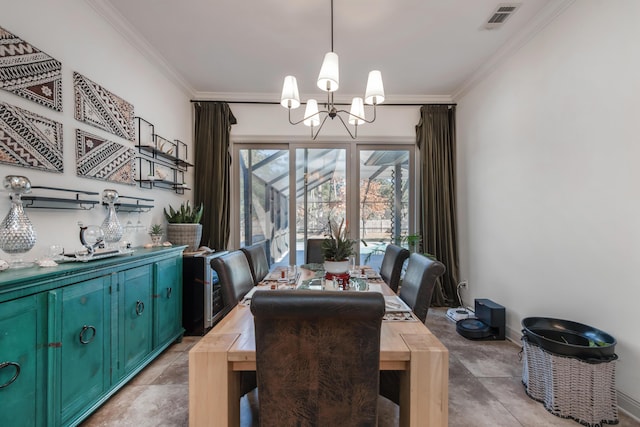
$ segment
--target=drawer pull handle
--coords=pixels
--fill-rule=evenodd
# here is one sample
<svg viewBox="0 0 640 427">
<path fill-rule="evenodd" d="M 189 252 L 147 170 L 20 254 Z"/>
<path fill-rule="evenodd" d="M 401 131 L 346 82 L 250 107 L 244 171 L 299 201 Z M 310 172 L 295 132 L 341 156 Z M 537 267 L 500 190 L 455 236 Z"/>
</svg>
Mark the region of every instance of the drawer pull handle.
<svg viewBox="0 0 640 427">
<path fill-rule="evenodd" d="M 81 330 L 79 335 L 80 343 L 84 345 L 91 343 L 95 338 L 96 334 L 96 328 L 93 326 L 84 325 Z M 92 333 L 88 339 L 85 339 L 85 334 L 88 330 L 92 331 Z"/>
<path fill-rule="evenodd" d="M 141 301 L 137 301 L 135 311 L 138 316 L 142 315 L 143 312 L 145 307 L 143 302 Z"/>
<path fill-rule="evenodd" d="M 18 377 L 20 373 L 21 369 L 20 365 L 16 362 L 4 362 L 0 363 L 0 370 L 11 366 L 15 368 L 15 373 L 13 377 L 7 382 L 4 384 L 0 385 L 0 389 L 4 388 L 12 384 Z"/>
<path fill-rule="evenodd" d="M 170 287 L 168 288 L 167 289 L 167 299 L 170 299 L 172 294 L 172 288 Z"/>
</svg>

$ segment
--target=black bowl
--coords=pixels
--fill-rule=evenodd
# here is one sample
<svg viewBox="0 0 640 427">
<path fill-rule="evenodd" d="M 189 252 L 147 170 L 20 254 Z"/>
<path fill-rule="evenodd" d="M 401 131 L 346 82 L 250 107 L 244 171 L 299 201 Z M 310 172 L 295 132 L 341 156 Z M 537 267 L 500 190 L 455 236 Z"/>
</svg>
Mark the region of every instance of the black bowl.
<svg viewBox="0 0 640 427">
<path fill-rule="evenodd" d="M 540 317 L 530 317 L 522 320 L 523 333 L 529 341 L 554 354 L 574 357 L 585 360 L 595 359 L 600 360 L 609 360 L 615 357 L 615 349 L 616 341 L 614 337 L 594 327 L 571 321 L 559 319 Z"/>
</svg>

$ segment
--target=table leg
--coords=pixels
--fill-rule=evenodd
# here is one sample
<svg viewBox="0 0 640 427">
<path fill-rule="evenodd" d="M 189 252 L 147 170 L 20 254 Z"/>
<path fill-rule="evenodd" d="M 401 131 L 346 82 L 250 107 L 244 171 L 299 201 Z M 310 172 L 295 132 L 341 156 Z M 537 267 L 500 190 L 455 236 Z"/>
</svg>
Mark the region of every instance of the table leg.
<svg viewBox="0 0 640 427">
<path fill-rule="evenodd" d="M 240 386 L 240 372 L 233 372 L 227 358 L 227 353 L 240 334 L 208 334 L 189 351 L 189 427 L 219 427 L 238 426 L 240 421 L 240 404 L 239 400 Z"/>
<path fill-rule="evenodd" d="M 434 335 L 414 334 L 403 334 L 402 337 L 411 352 L 411 357 L 408 370 L 401 373 L 400 378 L 400 427 L 439 426 L 446 427 L 448 423 L 448 350 Z"/>
</svg>

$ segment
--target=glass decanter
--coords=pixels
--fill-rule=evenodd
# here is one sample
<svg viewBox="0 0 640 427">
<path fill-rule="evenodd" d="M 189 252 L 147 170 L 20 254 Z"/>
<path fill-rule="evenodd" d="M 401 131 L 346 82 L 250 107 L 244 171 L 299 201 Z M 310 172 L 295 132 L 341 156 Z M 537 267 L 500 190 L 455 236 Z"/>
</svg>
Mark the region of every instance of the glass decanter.
<svg viewBox="0 0 640 427">
<path fill-rule="evenodd" d="M 0 225 L 0 248 L 12 257 L 9 262 L 11 268 L 17 268 L 30 267 L 32 263 L 23 261 L 22 255 L 32 249 L 36 242 L 36 232 L 31 222 L 24 211 L 21 198 L 22 194 L 30 193 L 31 189 L 31 184 L 28 178 L 21 176 L 6 176 L 3 183 L 5 189 L 10 190 L 11 207 L 9 212 Z"/>
<path fill-rule="evenodd" d="M 115 202 L 118 200 L 119 196 L 116 190 L 106 189 L 103 192 L 102 199 L 104 203 L 107 203 L 108 207 L 108 211 L 107 216 L 103 222 L 101 227 L 104 233 L 104 240 L 108 248 L 112 249 L 117 248 L 117 242 L 119 242 L 123 235 L 123 228 L 118 219 L 115 208 Z"/>
</svg>

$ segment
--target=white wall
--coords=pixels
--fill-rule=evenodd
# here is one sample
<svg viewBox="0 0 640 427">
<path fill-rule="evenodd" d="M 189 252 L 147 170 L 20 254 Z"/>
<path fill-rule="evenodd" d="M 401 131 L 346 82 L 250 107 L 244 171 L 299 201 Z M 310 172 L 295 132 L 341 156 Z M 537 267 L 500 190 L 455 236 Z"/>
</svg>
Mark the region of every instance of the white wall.
<svg viewBox="0 0 640 427">
<path fill-rule="evenodd" d="M 617 337 L 617 389 L 637 406 L 640 401 L 640 344 L 636 318 L 640 291 L 640 167 L 639 121 L 640 113 L 640 52 L 635 45 L 640 38 L 640 2 L 633 0 L 611 2 L 588 0 L 576 2 L 482 83 L 458 100 L 459 185 L 461 278 L 470 280 L 469 294 L 462 296 L 469 305 L 478 297 L 490 298 L 506 307 L 508 326 L 512 335 L 519 338 L 522 318 L 533 316 L 553 317 L 572 320 L 600 328 Z"/>
<path fill-rule="evenodd" d="M 293 126 L 288 123 L 288 110 L 279 105 L 235 104 L 230 104 L 231 109 L 238 122 L 231 130 L 231 141 L 271 141 L 288 142 L 292 140 L 310 142 L 310 128 L 302 124 Z M 377 107 L 376 120 L 370 124 L 361 125 L 358 129 L 358 137 L 357 142 L 370 141 L 387 142 L 392 141 L 415 142 L 415 128 L 419 119 L 419 106 L 388 106 L 383 104 Z M 352 141 L 338 118 L 327 120 L 318 137 L 317 141 Z M 304 113 L 304 107 L 292 110 L 292 121 L 296 122 L 302 118 Z M 372 107 L 366 105 L 365 112 L 367 119 L 372 118 Z"/>
<path fill-rule="evenodd" d="M 77 177 L 75 167 L 75 129 L 79 128 L 132 147 L 133 143 L 74 119 L 74 103 L 72 73 L 77 71 L 134 105 L 135 114 L 153 123 L 157 133 L 171 140 L 178 139 L 192 145 L 192 113 L 189 96 L 162 74 L 121 36 L 83 0 L 23 0 L 17 1 L 1 0 L 0 26 L 62 62 L 63 90 L 63 112 L 57 112 L 5 91 L 0 91 L 0 100 L 63 123 L 64 149 L 64 173 L 61 174 L 0 164 L 0 179 L 9 174 L 26 175 L 33 184 L 87 190 L 99 192 L 106 188 L 113 188 L 123 195 L 150 198 L 154 199 L 155 208 L 152 212 L 140 214 L 140 219 L 146 226 L 163 221 L 162 208 L 170 204 L 176 206 L 185 198 L 193 198 L 189 191 L 182 197 L 164 189 L 142 189 L 138 187 Z M 71 210 L 27 209 L 27 213 L 38 233 L 36 246 L 24 257 L 31 260 L 42 255 L 49 244 L 60 243 L 68 250 L 80 249 L 77 221 L 82 221 L 86 224 L 101 224 L 107 214 L 102 205 L 88 211 Z M 5 217 L 10 205 L 8 193 L 0 191 L 0 218 Z M 135 245 L 151 242 L 145 231 L 130 235 Z M 135 225 L 138 219 L 138 214 L 119 214 L 123 226 L 130 218 Z M 186 181 L 192 185 L 192 168 Z M 1 250 L 0 258 L 8 258 Z M 98 201 L 100 196 L 92 196 Z"/>
</svg>

